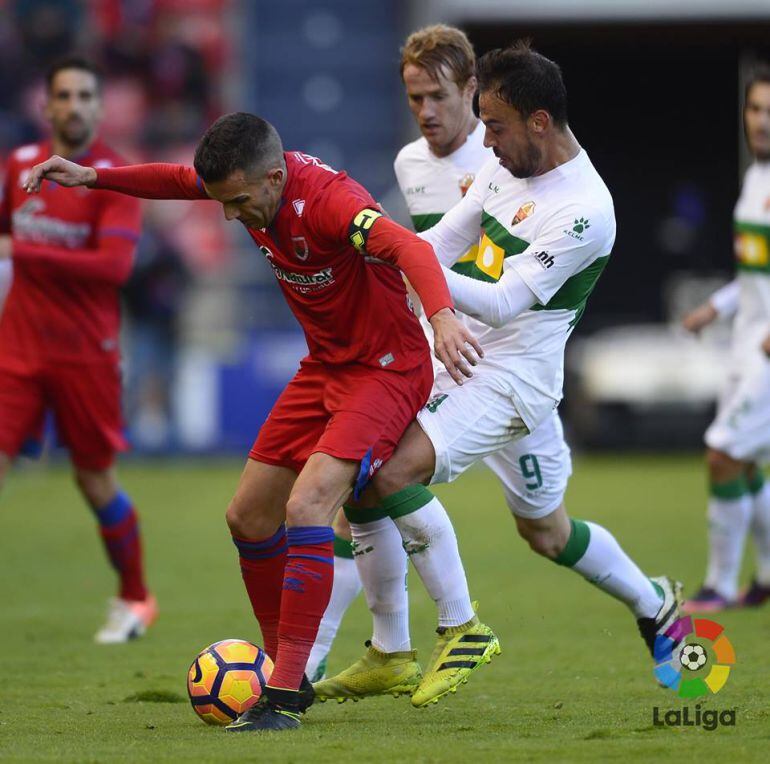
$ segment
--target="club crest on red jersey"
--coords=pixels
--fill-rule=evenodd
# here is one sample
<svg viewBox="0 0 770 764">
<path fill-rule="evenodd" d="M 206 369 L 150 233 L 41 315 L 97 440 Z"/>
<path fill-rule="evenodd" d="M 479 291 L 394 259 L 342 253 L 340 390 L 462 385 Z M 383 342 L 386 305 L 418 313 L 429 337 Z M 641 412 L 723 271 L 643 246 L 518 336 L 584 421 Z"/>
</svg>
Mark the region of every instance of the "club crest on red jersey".
<svg viewBox="0 0 770 764">
<path fill-rule="evenodd" d="M 301 261 L 306 261 L 309 256 L 309 249 L 305 237 L 301 236 L 290 237 L 292 240 L 292 244 L 295 256 Z"/>
</svg>

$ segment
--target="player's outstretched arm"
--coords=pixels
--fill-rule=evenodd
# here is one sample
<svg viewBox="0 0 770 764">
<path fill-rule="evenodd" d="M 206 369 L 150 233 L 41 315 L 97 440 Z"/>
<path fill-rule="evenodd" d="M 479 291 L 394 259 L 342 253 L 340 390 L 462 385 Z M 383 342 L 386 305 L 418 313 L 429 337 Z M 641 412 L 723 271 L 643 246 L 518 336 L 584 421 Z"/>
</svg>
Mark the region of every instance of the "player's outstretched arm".
<svg viewBox="0 0 770 764">
<path fill-rule="evenodd" d="M 29 193 L 38 193 L 43 180 L 47 179 L 67 187 L 82 186 L 115 191 L 136 197 L 152 199 L 209 199 L 202 183 L 193 168 L 180 165 L 157 163 L 144 164 L 121 167 L 101 168 L 85 167 L 57 156 L 53 156 L 33 167 L 24 185 L 25 190 Z"/>
<path fill-rule="evenodd" d="M 717 311 L 709 300 L 689 312 L 682 318 L 682 326 L 685 330 L 694 334 L 698 334 L 703 329 L 714 321 L 719 315 Z"/>
<path fill-rule="evenodd" d="M 48 179 L 66 187 L 85 186 L 92 187 L 96 179 L 96 170 L 91 167 L 86 167 L 65 159 L 57 155 L 53 155 L 45 161 L 34 166 L 30 172 L 24 184 L 24 189 L 29 193 L 38 193 L 43 180 Z"/>
<path fill-rule="evenodd" d="M 688 331 L 696 334 L 719 317 L 729 317 L 737 311 L 739 299 L 739 286 L 737 278 L 730 282 L 713 293 L 708 300 L 685 315 L 682 321 L 682 327 Z"/>
</svg>

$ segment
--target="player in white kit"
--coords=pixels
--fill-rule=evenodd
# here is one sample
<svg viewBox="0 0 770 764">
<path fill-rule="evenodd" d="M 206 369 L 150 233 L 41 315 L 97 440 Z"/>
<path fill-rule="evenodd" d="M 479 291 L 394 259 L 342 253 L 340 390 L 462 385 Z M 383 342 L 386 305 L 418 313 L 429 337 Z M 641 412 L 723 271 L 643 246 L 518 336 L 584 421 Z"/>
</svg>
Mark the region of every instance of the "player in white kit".
<svg viewBox="0 0 770 764">
<path fill-rule="evenodd" d="M 650 652 L 656 635 L 677 619 L 679 584 L 667 578 L 647 579 L 607 530 L 592 523 L 569 520 L 559 491 L 553 503 L 541 500 L 537 492 L 547 479 L 535 453 L 520 453 L 520 438 L 532 438 L 533 451 L 554 441 L 552 432 L 543 445 L 536 442 L 540 427 L 554 421 L 553 414 L 562 396 L 564 345 L 607 261 L 616 233 L 611 195 L 566 124 L 566 92 L 557 66 L 522 43 L 486 54 L 478 63 L 478 111 L 485 126 L 485 141 L 497 157 L 484 164 L 464 198 L 424 235 L 446 267 L 456 264 L 476 242 L 475 258 L 460 264 L 466 275 L 444 269 L 457 308 L 473 318 L 485 356 L 462 386 L 450 387 L 444 374 L 437 375 L 432 398 L 407 431 L 391 461 L 374 477 L 379 509 L 394 522 L 367 518 L 366 510 L 348 510 L 360 572 L 370 607 L 387 587 L 385 551 L 390 549 L 395 581 L 402 570 L 396 547 L 402 543 L 439 609 L 439 637 L 429 670 L 412 693 L 412 705 L 423 706 L 452 691 L 491 656 L 488 649 L 495 636 L 471 631 L 478 622 L 471 605 L 454 535 L 445 510 L 424 484 L 452 481 L 475 462 L 485 458 L 506 485 L 506 494 L 519 531 L 535 551 L 575 571 L 631 608 Z M 394 638 L 393 620 L 374 613 L 373 647 L 356 665 L 316 687 L 319 696 L 341 699 L 404 690 L 403 677 L 414 671 L 414 656 L 373 648 Z M 376 569 L 377 575 L 366 574 L 367 565 Z"/>
<path fill-rule="evenodd" d="M 747 170 L 734 215 L 737 278 L 684 318 L 684 327 L 696 333 L 719 316 L 734 315 L 729 362 L 730 371 L 718 403 L 716 418 L 705 434 L 710 491 L 708 507 L 708 562 L 703 587 L 683 605 L 686 612 L 716 612 L 735 605 L 758 606 L 770 599 L 770 484 L 765 483 L 761 465 L 770 461 L 770 269 L 770 68 L 762 67 L 749 79 L 745 93 L 744 124 L 748 147 L 755 160 Z M 756 549 L 756 571 L 749 587 L 739 595 L 738 583 L 746 537 L 750 530 Z"/>
</svg>

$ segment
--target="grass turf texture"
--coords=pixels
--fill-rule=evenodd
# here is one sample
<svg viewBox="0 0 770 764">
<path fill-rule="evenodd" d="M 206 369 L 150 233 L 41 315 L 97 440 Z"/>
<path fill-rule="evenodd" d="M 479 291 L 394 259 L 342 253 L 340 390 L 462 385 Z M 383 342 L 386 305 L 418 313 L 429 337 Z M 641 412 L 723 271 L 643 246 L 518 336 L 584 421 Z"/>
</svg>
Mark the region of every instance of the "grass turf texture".
<svg viewBox="0 0 770 764">
<path fill-rule="evenodd" d="M 130 645 L 98 647 L 91 642 L 114 586 L 91 520 L 64 468 L 17 470 L 1 499 L 0 656 L 0 760 L 77 762 L 222 761 L 336 762 L 406 758 L 411 761 L 697 761 L 728 757 L 735 761 L 766 761 L 770 732 L 767 691 L 770 608 L 718 615 L 737 652 L 737 664 L 723 691 L 701 701 L 703 709 L 737 709 L 737 726 L 715 729 L 653 727 L 652 708 L 682 708 L 674 693 L 655 686 L 648 657 L 629 612 L 572 573 L 536 557 L 517 536 L 495 481 L 485 470 L 474 471 L 439 492 L 456 523 L 474 597 L 479 598 L 481 618 L 495 627 L 504 652 L 456 694 L 425 710 L 412 709 L 407 699 L 383 698 L 313 707 L 301 730 L 277 736 L 231 735 L 200 723 L 185 700 L 185 671 L 197 651 L 213 641 L 234 636 L 260 641 L 239 576 L 236 556 L 222 514 L 238 478 L 241 462 L 126 463 L 121 479 L 142 514 L 150 578 L 161 607 L 161 618 L 146 638 Z M 691 593 L 703 574 L 705 483 L 701 462 L 693 457 L 652 458 L 625 456 L 577 458 L 567 500 L 572 514 L 606 524 L 648 573 L 680 576 Z M 334 672 L 361 655 L 370 624 L 361 598 L 348 614 L 329 666 Z M 434 607 L 412 576 L 412 630 L 423 661 L 433 644 Z"/>
</svg>

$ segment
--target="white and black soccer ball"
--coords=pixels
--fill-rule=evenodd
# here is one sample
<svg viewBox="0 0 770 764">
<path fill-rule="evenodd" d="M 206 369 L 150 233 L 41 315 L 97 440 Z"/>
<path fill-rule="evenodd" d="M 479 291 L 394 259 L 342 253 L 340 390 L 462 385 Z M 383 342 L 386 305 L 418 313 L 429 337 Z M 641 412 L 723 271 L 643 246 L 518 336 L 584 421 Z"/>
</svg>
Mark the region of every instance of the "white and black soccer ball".
<svg viewBox="0 0 770 764">
<path fill-rule="evenodd" d="M 688 644 L 683 647 L 680 656 L 680 663 L 689 670 L 696 671 L 703 667 L 707 662 L 708 658 L 705 648 L 698 644 Z"/>
</svg>

